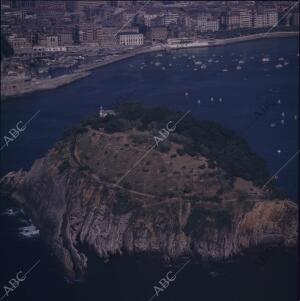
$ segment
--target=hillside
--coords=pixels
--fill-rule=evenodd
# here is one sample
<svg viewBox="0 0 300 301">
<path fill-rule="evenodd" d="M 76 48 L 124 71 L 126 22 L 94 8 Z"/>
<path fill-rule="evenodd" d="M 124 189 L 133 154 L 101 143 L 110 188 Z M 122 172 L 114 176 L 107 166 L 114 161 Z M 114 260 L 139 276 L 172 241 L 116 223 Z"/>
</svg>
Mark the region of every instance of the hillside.
<svg viewBox="0 0 300 301">
<path fill-rule="evenodd" d="M 161 108 L 147 109 L 138 104 L 123 104 L 116 109 L 116 115 L 109 115 L 103 118 L 92 116 L 82 121 L 80 125 L 66 132 L 63 138 L 44 157 L 36 161 L 28 172 L 22 171 L 8 173 L 1 181 L 1 193 L 9 196 L 28 212 L 41 232 L 41 236 L 60 261 L 68 275 L 74 277 L 85 274 L 88 264 L 88 256 L 84 250 L 92 251 L 101 258 L 110 258 L 116 254 L 131 253 L 159 254 L 164 259 L 176 260 L 183 256 L 205 260 L 223 260 L 250 248 L 268 244 L 291 247 L 297 244 L 297 206 L 291 202 L 280 198 L 273 188 L 264 191 L 261 187 L 269 176 L 264 161 L 255 155 L 243 140 L 215 123 L 194 120 L 189 114 L 181 120 L 167 138 L 157 144 L 156 137 L 162 137 L 159 131 L 172 121 L 172 125 L 182 117 L 183 113 L 175 113 Z"/>
</svg>

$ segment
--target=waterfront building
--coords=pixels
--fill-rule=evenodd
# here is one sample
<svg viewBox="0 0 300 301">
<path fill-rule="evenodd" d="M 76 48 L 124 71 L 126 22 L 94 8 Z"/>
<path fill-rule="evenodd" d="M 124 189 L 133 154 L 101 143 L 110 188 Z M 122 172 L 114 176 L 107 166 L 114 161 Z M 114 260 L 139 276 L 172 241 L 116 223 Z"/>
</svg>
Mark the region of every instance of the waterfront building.
<svg viewBox="0 0 300 301">
<path fill-rule="evenodd" d="M 252 11 L 248 9 L 241 9 L 239 12 L 239 27 L 242 28 L 251 28 L 252 26 Z"/>
<path fill-rule="evenodd" d="M 266 10 L 264 11 L 259 13 L 257 12 L 254 13 L 253 18 L 253 27 L 256 28 L 271 27 L 276 25 L 278 21 L 278 14 L 276 11 L 272 10 Z"/>
<path fill-rule="evenodd" d="M 264 23 L 265 27 L 271 27 L 277 25 L 278 21 L 278 14 L 276 10 L 266 10 L 264 13 Z"/>
<path fill-rule="evenodd" d="M 199 16 L 197 22 L 197 26 L 201 33 L 202 32 L 210 32 L 208 31 L 214 32 L 219 30 L 219 19 L 216 19 L 212 17 L 209 15 L 201 15 L 203 16 Z"/>
<path fill-rule="evenodd" d="M 231 11 L 227 14 L 226 19 L 226 26 L 228 30 L 236 29 L 240 27 L 240 16 L 239 12 L 235 11 Z"/>
<path fill-rule="evenodd" d="M 155 41 L 161 42 L 165 42 L 167 39 L 168 35 L 168 31 L 166 27 L 152 27 L 151 30 L 151 38 L 152 42 L 157 42 Z"/>
<path fill-rule="evenodd" d="M 255 13 L 253 17 L 253 27 L 256 28 L 260 28 L 264 27 L 264 19 L 263 14 L 261 14 Z"/>
<path fill-rule="evenodd" d="M 123 33 L 119 34 L 119 41 L 120 45 L 129 46 L 140 46 L 144 44 L 144 36 L 143 34 L 131 33 Z"/>
</svg>

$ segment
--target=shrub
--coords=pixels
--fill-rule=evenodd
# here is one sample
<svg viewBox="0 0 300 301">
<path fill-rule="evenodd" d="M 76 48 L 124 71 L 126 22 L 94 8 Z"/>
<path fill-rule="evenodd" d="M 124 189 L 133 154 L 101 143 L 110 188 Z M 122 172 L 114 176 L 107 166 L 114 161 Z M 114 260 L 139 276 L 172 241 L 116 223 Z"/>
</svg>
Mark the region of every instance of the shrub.
<svg viewBox="0 0 300 301">
<path fill-rule="evenodd" d="M 169 141 L 164 141 L 157 146 L 159 147 L 157 147 L 160 152 L 165 153 L 169 152 L 171 145 Z"/>
<path fill-rule="evenodd" d="M 122 132 L 129 130 L 131 127 L 130 121 L 123 119 L 112 119 L 111 121 L 107 122 L 104 126 L 105 131 L 109 133 Z"/>
<path fill-rule="evenodd" d="M 149 138 L 146 134 L 140 133 L 138 134 L 133 134 L 128 137 L 135 143 L 140 144 L 147 143 L 149 139 Z"/>
</svg>

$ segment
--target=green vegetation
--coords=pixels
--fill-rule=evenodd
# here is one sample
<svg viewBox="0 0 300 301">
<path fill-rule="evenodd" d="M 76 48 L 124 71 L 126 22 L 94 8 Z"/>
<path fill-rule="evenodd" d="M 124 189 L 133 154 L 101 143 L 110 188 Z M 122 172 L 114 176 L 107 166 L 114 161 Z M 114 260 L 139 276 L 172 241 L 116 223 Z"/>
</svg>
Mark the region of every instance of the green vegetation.
<svg viewBox="0 0 300 301">
<path fill-rule="evenodd" d="M 200 154 L 208 158 L 208 167 L 213 169 L 217 166 L 226 171 L 228 178 L 235 177 L 239 177 L 252 181 L 257 185 L 262 185 L 268 179 L 269 175 L 266 164 L 263 160 L 252 151 L 243 138 L 237 136 L 233 131 L 224 128 L 216 123 L 208 121 L 199 121 L 188 115 L 178 124 L 174 133 L 171 133 L 167 140 L 159 144 L 158 150 L 162 152 L 169 152 L 171 146 L 170 141 L 182 146 L 175 151 L 180 156 L 187 154 L 193 156 Z M 181 118 L 183 114 L 178 112 L 172 112 L 165 108 L 160 107 L 152 108 L 145 108 L 139 103 L 123 103 L 116 108 L 116 116 L 109 115 L 101 120 L 96 114 L 82 121 L 80 127 L 72 128 L 70 133 L 80 133 L 86 131 L 81 128 L 89 126 L 95 129 L 103 128 L 107 133 L 121 132 L 125 132 L 134 128 L 138 130 L 147 130 L 155 135 L 171 121 L 175 122 Z M 140 133 L 128 136 L 136 143 L 144 143 L 148 141 L 147 135 Z"/>
</svg>

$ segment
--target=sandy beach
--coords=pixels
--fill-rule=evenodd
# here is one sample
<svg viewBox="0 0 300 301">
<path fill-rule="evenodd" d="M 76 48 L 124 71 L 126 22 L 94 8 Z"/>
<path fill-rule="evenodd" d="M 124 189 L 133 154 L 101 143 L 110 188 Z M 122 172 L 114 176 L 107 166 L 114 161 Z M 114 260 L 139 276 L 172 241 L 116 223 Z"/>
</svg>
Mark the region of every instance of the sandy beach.
<svg viewBox="0 0 300 301">
<path fill-rule="evenodd" d="M 82 66 L 72 74 L 66 74 L 58 77 L 33 81 L 22 81 L 24 80 L 13 81 L 1 80 L 1 99 L 6 99 L 34 92 L 53 89 L 66 85 L 90 75 L 92 70 L 110 64 L 142 54 L 160 51 L 190 48 L 213 47 L 223 45 L 245 42 L 254 40 L 276 38 L 281 38 L 298 36 L 300 32 L 270 32 L 224 39 L 217 39 L 213 41 L 203 40 L 185 44 L 166 44 L 154 46 L 150 46 L 136 49 L 125 54 L 110 58 L 104 61 Z"/>
</svg>

